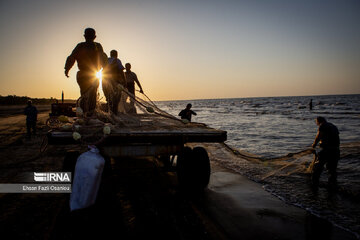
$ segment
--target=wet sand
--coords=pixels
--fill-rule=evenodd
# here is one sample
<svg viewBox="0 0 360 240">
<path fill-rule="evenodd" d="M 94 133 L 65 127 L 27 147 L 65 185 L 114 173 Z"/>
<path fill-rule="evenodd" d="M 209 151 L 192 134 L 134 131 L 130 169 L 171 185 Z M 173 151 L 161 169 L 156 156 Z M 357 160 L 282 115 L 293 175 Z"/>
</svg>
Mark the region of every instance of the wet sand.
<svg viewBox="0 0 360 240">
<path fill-rule="evenodd" d="M 207 210 L 213 219 L 217 219 L 219 223 L 232 239 L 356 239 L 352 234 L 334 226 L 326 220 L 321 219 L 299 208 L 287 204 L 264 190 L 260 184 L 253 182 L 242 176 L 217 167 L 213 165 L 213 169 L 209 186 L 206 193 L 205 202 Z"/>
<path fill-rule="evenodd" d="M 104 172 L 97 203 L 90 208 L 70 213 L 68 207 L 68 194 L 0 194 L 0 234 L 11 239 L 80 239 L 87 237 L 134 239 L 142 238 L 191 239 L 356 239 L 353 235 L 334 226 L 330 223 L 293 206 L 288 205 L 264 190 L 260 185 L 213 162 L 210 184 L 203 194 L 192 195 L 186 194 L 178 188 L 175 173 L 165 171 L 160 163 L 151 158 L 141 158 L 137 159 L 113 159 Z M 13 183 L 19 181 L 23 172 L 44 171 L 61 171 L 63 158 L 66 151 L 72 149 L 84 151 L 84 147 L 74 146 L 49 146 L 44 155 L 39 155 L 39 148 L 47 129 L 43 124 L 48 115 L 44 114 L 39 116 L 39 135 L 31 140 L 24 139 L 25 127 L 23 115 L 0 119 L 0 139 L 2 139 L 0 150 L 0 183 Z M 216 150 L 209 146 L 210 158 L 225 157 L 230 153 L 227 149 Z"/>
</svg>

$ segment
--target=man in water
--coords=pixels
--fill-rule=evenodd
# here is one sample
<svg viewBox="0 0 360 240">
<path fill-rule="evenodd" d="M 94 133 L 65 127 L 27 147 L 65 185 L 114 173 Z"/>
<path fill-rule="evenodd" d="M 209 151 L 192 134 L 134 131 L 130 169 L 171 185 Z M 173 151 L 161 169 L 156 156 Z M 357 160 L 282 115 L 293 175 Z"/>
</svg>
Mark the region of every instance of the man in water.
<svg viewBox="0 0 360 240">
<path fill-rule="evenodd" d="M 187 119 L 190 123 L 191 121 L 191 116 L 194 115 L 198 115 L 193 111 L 191 110 L 192 104 L 188 103 L 190 104 L 187 104 L 186 108 L 181 111 L 178 115 L 181 116 L 181 119 Z"/>
<path fill-rule="evenodd" d="M 108 104 L 109 104 L 109 108 L 112 112 L 116 114 L 117 112 L 118 104 L 121 97 L 121 91 L 117 91 L 117 85 L 120 84 L 124 87 L 125 87 L 125 80 L 124 71 L 123 73 L 124 68 L 120 59 L 118 59 L 118 53 L 115 49 L 110 52 L 110 58 L 108 58 L 108 64 L 105 69 L 104 71 L 102 85 L 104 93 L 105 96 Z"/>
<path fill-rule="evenodd" d="M 31 138 L 32 133 L 31 132 L 31 128 L 33 131 L 33 135 L 37 134 L 36 133 L 36 128 L 37 114 L 38 112 L 36 107 L 32 105 L 32 101 L 30 100 L 28 100 L 28 104 L 24 111 L 24 113 L 27 117 L 26 118 L 27 134 L 27 138 Z"/>
<path fill-rule="evenodd" d="M 135 73 L 131 71 L 131 65 L 130 63 L 126 63 L 125 66 L 126 70 L 125 75 L 126 83 L 126 87 L 129 93 L 130 92 L 135 98 L 135 82 L 136 82 L 140 89 L 140 92 L 143 93 L 143 90 L 141 85 Z M 133 100 L 131 96 L 130 99 L 130 106 L 129 113 L 136 113 L 136 110 L 134 104 L 134 98 Z"/>
<path fill-rule="evenodd" d="M 319 126 L 317 134 L 312 146 L 314 149 L 319 142 L 320 142 L 321 151 L 318 153 L 317 158 L 313 167 L 312 180 L 315 187 L 318 187 L 319 181 L 320 176 L 325 164 L 329 174 L 328 181 L 330 187 L 336 186 L 337 180 L 337 174 L 336 170 L 338 162 L 340 158 L 340 148 L 339 150 L 340 141 L 338 128 L 330 122 L 327 122 L 325 118 L 319 116 L 316 119 L 316 124 Z"/>
<path fill-rule="evenodd" d="M 84 33 L 85 41 L 78 44 L 74 49 L 69 57 L 67 58 L 65 66 L 65 76 L 69 77 L 68 73 L 76 61 L 78 65 L 79 70 L 77 73 L 77 81 L 80 87 L 81 99 L 80 105 L 86 115 L 92 115 L 93 112 L 96 106 L 97 90 L 99 84 L 99 80 L 96 76 L 96 74 L 101 68 L 106 66 L 107 61 L 107 57 L 100 43 L 94 42 L 96 35 L 95 30 L 91 28 L 86 28 Z"/>
</svg>

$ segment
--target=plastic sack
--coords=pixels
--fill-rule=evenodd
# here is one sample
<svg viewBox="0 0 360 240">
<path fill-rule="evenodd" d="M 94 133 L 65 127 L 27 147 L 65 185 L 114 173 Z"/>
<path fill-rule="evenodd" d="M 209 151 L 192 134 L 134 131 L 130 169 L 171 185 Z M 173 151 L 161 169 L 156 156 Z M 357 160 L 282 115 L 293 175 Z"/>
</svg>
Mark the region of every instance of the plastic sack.
<svg viewBox="0 0 360 240">
<path fill-rule="evenodd" d="M 70 196 L 70 209 L 71 211 L 88 207 L 94 204 L 96 200 L 97 195 L 105 162 L 104 158 L 99 154 L 99 150 L 94 146 L 89 146 L 90 150 L 80 155 L 77 160 L 75 168 L 75 172 L 72 189 L 72 192 Z"/>
</svg>

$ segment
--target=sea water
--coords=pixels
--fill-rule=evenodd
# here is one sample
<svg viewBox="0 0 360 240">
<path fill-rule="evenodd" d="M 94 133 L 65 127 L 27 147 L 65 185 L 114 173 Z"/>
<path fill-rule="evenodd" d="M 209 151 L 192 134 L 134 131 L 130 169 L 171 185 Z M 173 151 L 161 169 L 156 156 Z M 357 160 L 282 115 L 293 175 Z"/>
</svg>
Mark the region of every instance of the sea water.
<svg viewBox="0 0 360 240">
<path fill-rule="evenodd" d="M 262 183 L 265 189 L 287 202 L 303 208 L 312 213 L 327 219 L 335 224 L 360 236 L 360 95 L 331 95 L 327 96 L 266 97 L 258 98 L 216 99 L 175 101 L 167 101 L 157 102 L 158 107 L 175 116 L 189 103 L 193 105 L 192 110 L 198 114 L 192 117 L 192 121 L 204 123 L 211 127 L 227 131 L 227 144 L 231 147 L 257 155 L 263 160 L 255 164 L 251 162 L 237 166 L 233 163 L 229 165 L 234 170 L 249 177 L 253 180 Z M 330 192 L 326 190 L 327 175 L 325 171 L 322 175 L 320 189 L 315 193 L 311 188 L 309 182 L 309 175 L 305 170 L 313 158 L 312 154 L 303 156 L 284 157 L 309 148 L 313 142 L 318 128 L 315 123 L 316 116 L 322 116 L 339 128 L 342 152 L 338 167 L 338 179 L 339 187 L 336 193 Z M 310 111 L 309 104 L 311 99 L 313 107 Z"/>
</svg>

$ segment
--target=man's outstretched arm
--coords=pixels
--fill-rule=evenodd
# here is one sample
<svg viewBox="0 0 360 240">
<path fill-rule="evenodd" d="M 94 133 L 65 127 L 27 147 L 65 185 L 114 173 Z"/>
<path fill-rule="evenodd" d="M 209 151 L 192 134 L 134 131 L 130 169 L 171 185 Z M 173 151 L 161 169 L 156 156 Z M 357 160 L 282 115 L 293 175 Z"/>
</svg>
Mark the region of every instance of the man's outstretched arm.
<svg viewBox="0 0 360 240">
<path fill-rule="evenodd" d="M 74 64 L 76 60 L 76 56 L 75 58 L 78 48 L 78 46 L 76 46 L 74 50 L 72 52 L 70 56 L 68 56 L 68 57 L 65 64 L 65 76 L 68 77 L 69 77 L 68 72 L 69 74 L 69 71 L 72 67 Z"/>
<path fill-rule="evenodd" d="M 135 75 L 135 79 L 134 79 L 138 86 L 139 86 L 141 94 L 142 93 L 144 93 L 141 85 L 138 79 L 136 73 Z"/>
<path fill-rule="evenodd" d="M 75 58 L 71 55 L 67 58 L 65 66 L 65 76 L 68 77 L 70 76 L 68 74 L 70 69 L 71 69 L 75 62 Z"/>
<path fill-rule="evenodd" d="M 320 140 L 321 138 L 321 134 L 322 135 L 320 131 L 318 131 L 314 141 L 312 145 L 312 146 L 314 149 Z"/>
</svg>

